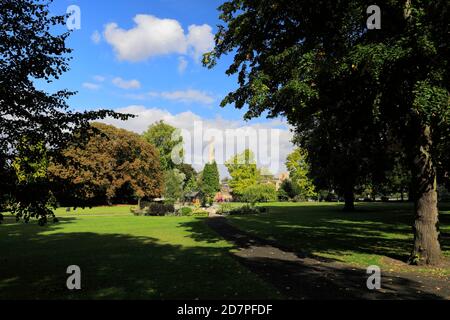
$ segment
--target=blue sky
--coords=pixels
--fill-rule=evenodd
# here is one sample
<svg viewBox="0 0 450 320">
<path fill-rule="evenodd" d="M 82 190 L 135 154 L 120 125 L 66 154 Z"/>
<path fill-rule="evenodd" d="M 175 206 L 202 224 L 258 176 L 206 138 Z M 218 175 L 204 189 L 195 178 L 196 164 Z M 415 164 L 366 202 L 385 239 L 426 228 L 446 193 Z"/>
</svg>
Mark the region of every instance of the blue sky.
<svg viewBox="0 0 450 320">
<path fill-rule="evenodd" d="M 135 61 L 120 59 L 111 44 L 107 42 L 103 34 L 107 24 L 116 23 L 120 29 L 129 30 L 135 27 L 134 17 L 139 14 L 150 15 L 160 19 L 172 19 L 178 21 L 186 34 L 190 25 L 210 25 L 214 33 L 219 22 L 217 9 L 221 2 L 216 0 L 200 0 L 182 1 L 178 0 L 104 1 L 79 1 L 57 0 L 52 6 L 52 13 L 57 14 L 64 13 L 69 5 L 78 5 L 81 10 L 81 29 L 73 32 L 68 41 L 68 46 L 74 49 L 71 70 L 52 86 L 51 89 L 66 88 L 78 91 L 77 95 L 70 100 L 70 106 L 79 109 L 85 109 L 102 107 L 113 108 L 120 108 L 128 105 L 143 104 L 165 109 L 175 113 L 190 110 L 208 117 L 214 117 L 219 114 L 224 118 L 241 119 L 244 112 L 235 110 L 232 106 L 223 109 L 218 106 L 225 94 L 236 87 L 235 78 L 226 76 L 225 70 L 232 57 L 227 57 L 215 68 L 211 70 L 205 68 L 197 61 L 188 55 L 181 55 L 177 53 L 162 54 Z M 197 100 L 177 100 L 175 96 L 167 94 L 177 92 L 192 92 L 198 92 L 204 94 Z M 139 88 L 121 89 L 111 82 L 117 78 L 127 81 L 137 80 L 140 84 Z M 179 71 L 180 59 L 188 63 L 183 73 Z M 100 43 L 95 43 L 91 38 L 96 31 L 101 37 Z M 161 97 L 160 93 L 166 93 L 166 98 Z M 144 98 L 149 93 L 154 93 Z"/>
<path fill-rule="evenodd" d="M 201 55 L 213 48 L 213 37 L 220 23 L 218 7 L 224 0 L 96 0 L 55 0 L 50 11 L 55 15 L 64 14 L 69 6 L 74 5 L 79 7 L 81 14 L 81 29 L 73 31 L 66 45 L 73 49 L 71 67 L 60 79 L 50 84 L 38 84 L 50 92 L 65 88 L 79 92 L 68 101 L 72 109 L 81 110 L 105 108 L 135 114 L 137 118 L 124 122 L 106 118 L 104 122 L 140 133 L 155 121 L 163 120 L 191 134 L 196 143 L 200 140 L 206 155 L 210 137 L 194 137 L 195 123 L 201 122 L 204 128 L 224 132 L 229 129 L 249 128 L 253 130 L 268 130 L 270 135 L 279 129 L 280 139 L 272 141 L 268 148 L 272 155 L 264 155 L 265 146 L 254 150 L 258 161 L 268 168 L 271 164 L 273 173 L 285 171 L 284 163 L 287 153 L 292 152 L 291 134 L 286 123 L 279 119 L 268 120 L 263 117 L 247 122 L 242 121 L 245 110 L 238 110 L 231 106 L 222 108 L 218 105 L 225 95 L 237 87 L 236 77 L 228 77 L 225 72 L 233 56 L 224 57 L 213 70 L 201 66 Z M 186 154 L 198 161 L 191 163 L 198 169 L 202 169 L 206 157 L 185 139 Z M 227 143 L 226 137 L 217 137 L 216 152 Z M 261 145 L 266 144 L 259 138 L 265 134 L 258 132 L 256 138 Z M 235 152 L 242 152 L 247 146 L 237 146 Z M 223 165 L 220 169 L 223 176 L 227 175 Z"/>
</svg>

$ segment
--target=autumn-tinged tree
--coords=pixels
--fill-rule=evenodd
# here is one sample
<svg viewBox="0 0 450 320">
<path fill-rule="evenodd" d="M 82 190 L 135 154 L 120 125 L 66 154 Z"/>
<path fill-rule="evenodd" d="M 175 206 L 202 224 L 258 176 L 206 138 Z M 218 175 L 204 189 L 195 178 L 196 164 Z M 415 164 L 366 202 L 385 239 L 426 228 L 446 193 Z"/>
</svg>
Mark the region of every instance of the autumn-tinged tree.
<svg viewBox="0 0 450 320">
<path fill-rule="evenodd" d="M 52 179 L 56 187 L 54 193 L 59 200 L 75 206 L 80 206 L 90 204 L 111 203 L 116 199 L 131 197 L 135 199 L 160 197 L 163 189 L 163 174 L 161 170 L 158 153 L 154 147 L 137 134 L 100 123 L 94 123 L 90 139 L 85 145 L 73 144 L 62 151 L 63 157 L 50 165 L 49 170 Z"/>
<path fill-rule="evenodd" d="M 379 2 L 382 14 L 382 28 L 378 30 L 367 30 L 367 8 L 372 3 L 363 0 L 335 1 L 259 0 L 229 0 L 220 7 L 223 25 L 219 26 L 214 51 L 204 56 L 204 63 L 211 68 L 224 55 L 234 53 L 234 59 L 226 72 L 230 75 L 237 74 L 239 87 L 225 98 L 221 105 L 234 104 L 237 108 L 248 107 L 246 118 L 256 117 L 266 112 L 270 116 L 286 116 L 291 124 L 302 133 L 307 135 L 311 125 L 321 124 L 325 115 L 338 120 L 340 115 L 354 115 L 362 106 L 370 116 L 368 124 L 376 122 L 392 130 L 408 160 L 413 176 L 413 197 L 415 202 L 414 245 L 409 262 L 417 264 L 439 264 L 442 256 L 438 238 L 437 173 L 444 158 L 442 144 L 449 139 L 450 110 L 449 87 L 450 27 L 449 22 L 450 2 L 446 0 L 427 1 L 423 0 L 385 1 Z M 354 139 L 363 139 L 367 131 L 357 118 L 347 122 L 354 130 Z M 351 151 L 352 145 L 342 151 Z M 339 138 L 339 131 L 333 136 Z M 348 127 L 339 125 L 343 130 Z"/>
<path fill-rule="evenodd" d="M 67 99 L 75 93 L 63 89 L 51 94 L 36 88 L 36 80 L 50 82 L 58 78 L 69 69 L 69 64 L 71 49 L 67 48 L 65 43 L 70 33 L 55 34 L 58 26 L 64 25 L 66 16 L 50 16 L 49 6 L 52 1 L 28 0 L 17 1 L 11 0 L 2 0 L 0 4 L 0 156 L 2 175 L 6 172 L 12 173 L 11 164 L 20 152 L 24 154 L 25 150 L 20 145 L 25 138 L 29 145 L 45 145 L 47 154 L 56 154 L 72 137 L 74 130 L 88 127 L 90 121 L 108 116 L 123 119 L 127 118 L 108 110 L 77 112 L 69 109 Z M 52 213 L 45 205 L 51 197 L 46 188 L 34 188 L 34 193 L 12 193 L 10 187 L 11 199 L 15 204 L 17 217 L 23 216 L 26 220 L 32 217 L 42 217 L 41 222 L 46 220 L 47 215 Z M 12 185 L 12 190 L 21 190 Z M 12 181 L 19 181 L 12 175 Z M 5 195 L 0 194 L 0 200 Z M 26 169 L 32 169 L 31 165 Z"/>
</svg>

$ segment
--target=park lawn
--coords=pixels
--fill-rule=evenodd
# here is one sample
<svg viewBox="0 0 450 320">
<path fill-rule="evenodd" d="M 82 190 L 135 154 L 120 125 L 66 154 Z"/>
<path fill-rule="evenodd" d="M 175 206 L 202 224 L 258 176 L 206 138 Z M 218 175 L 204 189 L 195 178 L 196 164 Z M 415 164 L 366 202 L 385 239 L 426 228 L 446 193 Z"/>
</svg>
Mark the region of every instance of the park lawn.
<svg viewBox="0 0 450 320">
<path fill-rule="evenodd" d="M 34 222 L 28 224 L 16 223 L 13 217 L 6 216 L 4 224 L 0 225 L 0 299 L 218 299 L 257 299 L 282 298 L 275 288 L 264 282 L 239 264 L 229 254 L 232 246 L 220 238 L 206 227 L 203 218 L 185 217 L 135 217 L 129 213 L 129 207 L 113 207 L 110 215 L 104 213 L 105 208 L 95 208 L 86 210 L 78 216 L 66 214 L 64 210 L 58 213 L 61 222 L 41 227 Z M 69 291 L 66 287 L 67 274 L 66 270 L 69 265 L 77 265 L 81 268 L 82 278 L 82 291 Z"/>
<path fill-rule="evenodd" d="M 392 271 L 422 272 L 445 277 L 450 275 L 450 267 L 434 268 L 410 267 L 405 264 L 412 245 L 413 236 L 411 226 L 413 222 L 412 204 L 404 203 L 361 203 L 357 204 L 358 211 L 351 213 L 342 212 L 342 204 L 332 203 L 270 203 L 260 205 L 269 208 L 268 214 L 229 217 L 231 222 L 237 227 L 260 237 L 276 241 L 280 244 L 311 256 L 326 258 L 361 267 L 376 265 Z M 445 256 L 450 258 L 450 205 L 441 205 L 440 217 L 441 245 Z"/>
</svg>

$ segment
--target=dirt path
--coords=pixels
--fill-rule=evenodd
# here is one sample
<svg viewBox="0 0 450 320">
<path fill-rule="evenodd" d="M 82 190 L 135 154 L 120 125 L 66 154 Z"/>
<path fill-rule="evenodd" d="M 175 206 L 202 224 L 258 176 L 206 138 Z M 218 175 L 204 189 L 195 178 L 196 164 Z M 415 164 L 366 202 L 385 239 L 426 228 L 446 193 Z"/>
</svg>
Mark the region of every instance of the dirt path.
<svg viewBox="0 0 450 320">
<path fill-rule="evenodd" d="M 208 226 L 218 233 L 222 237 L 236 245 L 238 249 L 232 254 L 240 263 L 272 285 L 289 299 L 438 299 L 450 299 L 450 282 L 443 279 L 413 274 L 404 273 L 400 274 L 382 272 L 381 290 L 369 290 L 366 285 L 367 277 L 366 270 L 352 267 L 338 262 L 308 258 L 300 252 L 294 252 L 275 243 L 251 235 L 229 224 L 225 217 L 212 215 L 207 221 Z"/>
</svg>

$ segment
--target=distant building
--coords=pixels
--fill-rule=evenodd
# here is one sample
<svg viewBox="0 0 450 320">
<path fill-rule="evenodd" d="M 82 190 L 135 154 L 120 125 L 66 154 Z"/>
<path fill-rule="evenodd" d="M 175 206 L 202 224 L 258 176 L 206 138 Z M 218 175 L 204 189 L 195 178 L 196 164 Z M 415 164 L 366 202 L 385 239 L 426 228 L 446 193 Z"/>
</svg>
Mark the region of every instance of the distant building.
<svg viewBox="0 0 450 320">
<path fill-rule="evenodd" d="M 278 191 L 280 189 L 283 182 L 289 179 L 289 172 L 282 172 L 276 179 L 275 186 L 276 184 L 276 190 Z"/>
<path fill-rule="evenodd" d="M 233 197 L 231 193 L 232 190 L 228 184 L 229 183 L 222 183 L 221 188 L 221 190 L 217 193 L 216 194 L 214 200 L 216 202 L 229 202 L 233 201 Z"/>
</svg>

